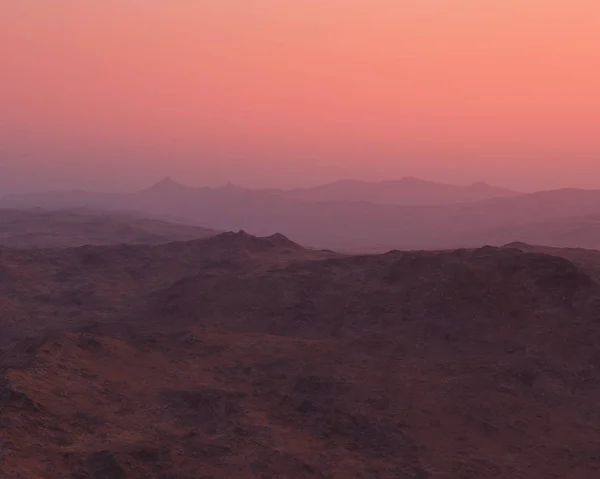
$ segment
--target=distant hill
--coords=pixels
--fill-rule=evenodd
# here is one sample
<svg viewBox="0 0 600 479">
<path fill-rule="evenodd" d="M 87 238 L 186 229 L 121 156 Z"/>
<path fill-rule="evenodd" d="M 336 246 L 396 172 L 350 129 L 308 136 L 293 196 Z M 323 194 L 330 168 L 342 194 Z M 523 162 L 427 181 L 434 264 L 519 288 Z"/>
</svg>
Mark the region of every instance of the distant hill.
<svg viewBox="0 0 600 479">
<path fill-rule="evenodd" d="M 218 233 L 210 229 L 145 218 L 136 215 L 117 212 L 104 212 L 80 208 L 80 209 L 48 211 L 41 209 L 22 210 L 8 209 L 0 209 L 0 245 L 19 248 L 42 247 L 63 247 L 85 245 L 101 245 L 125 243 L 158 244 L 173 241 L 185 241 L 213 236 Z"/>
<path fill-rule="evenodd" d="M 592 216 L 554 218 L 528 223 L 505 225 L 482 229 L 468 233 L 464 236 L 464 240 L 474 244 L 481 244 L 500 245 L 516 241 L 520 241 L 531 244 L 559 247 L 595 249 L 600 250 L 600 215 L 590 215 Z"/>
<path fill-rule="evenodd" d="M 506 196 L 468 202 L 455 202 L 459 196 L 466 198 L 465 191 L 499 191 L 489 186 L 447 187 L 411 179 L 399 181 L 406 186 L 413 184 L 420 191 L 428 188 L 438 191 L 451 191 L 454 199 L 444 204 L 384 204 L 366 201 L 318 201 L 318 196 L 306 191 L 253 190 L 231 185 L 217 188 L 191 188 L 166 178 L 150 188 L 133 193 L 109 194 L 74 192 L 58 192 L 4 197 L 0 206 L 60 208 L 86 207 L 118 211 L 132 211 L 181 223 L 187 223 L 222 231 L 243 230 L 258 236 L 268 236 L 278 231 L 306 246 L 348 251 L 376 252 L 392 249 L 436 249 L 481 246 L 487 244 L 499 246 L 513 241 L 527 241 L 565 247 L 600 247 L 592 217 L 600 215 L 600 191 L 569 189 L 515 195 L 505 191 Z M 368 191 L 380 184 L 358 183 Z M 328 186 L 318 191 L 330 191 Z"/>
<path fill-rule="evenodd" d="M 277 190 L 281 195 L 290 198 L 314 202 L 323 202 L 356 201 L 383 204 L 412 205 L 443 205 L 465 203 L 501 197 L 514 197 L 521 194 L 508 189 L 491 186 L 482 182 L 466 186 L 461 186 L 431 182 L 411 177 L 399 180 L 372 182 L 353 180 L 344 180 L 316 187 L 291 190 Z"/>
</svg>

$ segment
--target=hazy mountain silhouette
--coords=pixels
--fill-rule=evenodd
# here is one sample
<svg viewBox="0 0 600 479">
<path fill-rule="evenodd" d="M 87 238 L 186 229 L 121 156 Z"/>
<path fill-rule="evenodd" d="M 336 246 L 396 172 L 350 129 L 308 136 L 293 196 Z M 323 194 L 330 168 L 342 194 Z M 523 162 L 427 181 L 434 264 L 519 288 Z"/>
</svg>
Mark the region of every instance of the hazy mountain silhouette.
<svg viewBox="0 0 600 479">
<path fill-rule="evenodd" d="M 600 190 L 565 189 L 517 195 L 504 191 L 505 197 L 497 197 L 481 201 L 458 202 L 459 196 L 463 200 L 474 191 L 499 192 L 495 188 L 480 184 L 469 187 L 457 187 L 426 182 L 414 179 L 379 183 L 343 182 L 314 189 L 300 191 L 254 190 L 231 185 L 215 188 L 191 188 L 166 179 L 147 189 L 128 194 L 103 194 L 74 191 L 4 197 L 0 206 L 61 208 L 85 206 L 106 209 L 133 211 L 171 219 L 217 230 L 244 230 L 260 236 L 281 232 L 306 245 L 334 249 L 373 251 L 395 249 L 433 249 L 480 246 L 484 244 L 498 245 L 521 240 L 539 242 L 552 245 L 597 247 L 596 233 L 590 221 L 576 232 L 576 225 L 582 218 L 600 214 Z M 379 199 L 401 191 L 407 201 L 434 202 L 449 197 L 447 204 L 382 204 L 364 201 L 318 201 L 320 192 L 326 195 L 337 188 L 345 194 L 354 189 L 371 194 L 381 187 Z M 532 233 L 539 227 L 548 232 L 541 235 Z M 420 193 L 411 196 L 408 192 L 412 188 Z M 424 193 L 426 189 L 432 192 L 429 197 Z"/>
<path fill-rule="evenodd" d="M 149 194 L 171 194 L 169 195 L 185 194 L 191 192 L 189 191 L 195 188 L 186 186 L 180 183 L 175 181 L 169 177 L 165 177 L 157 183 L 142 191 L 142 193 Z"/>
<path fill-rule="evenodd" d="M 250 479 L 270 477 L 307 478 L 492 478 L 507 477 L 588 479 L 597 475 L 600 432 L 598 373 L 600 330 L 597 313 L 600 302 L 600 252 L 539 248 L 520 243 L 497 248 L 432 252 L 394 252 L 372 256 L 348 256 L 305 249 L 282 235 L 260 238 L 240 232 L 222 234 L 208 239 L 153 246 L 136 245 L 94 246 L 49 250 L 0 249 L 0 455 L 0 477 L 36 479 L 86 478 L 151 479 L 230 477 Z"/>
<path fill-rule="evenodd" d="M 323 202 L 334 201 L 357 201 L 382 204 L 417 205 L 442 205 L 464 203 L 484 200 L 493 198 L 518 196 L 520 193 L 508 189 L 491 186 L 482 182 L 466 186 L 459 186 L 426 181 L 412 177 L 407 177 L 400 180 L 392 181 L 370 182 L 354 180 L 344 180 L 316 187 L 291 190 L 275 190 L 284 196 L 295 199 Z"/>
<path fill-rule="evenodd" d="M 593 249 L 600 249 L 600 215 L 590 215 L 592 216 L 554 218 L 528 223 L 497 226 L 478 230 L 465 235 L 465 240 L 473 244 L 482 244 L 499 245 L 519 240 L 528 244 Z"/>
<path fill-rule="evenodd" d="M 508 189 L 495 187 L 482 183 L 465 186 L 450 185 L 426 181 L 410 177 L 395 181 L 369 182 L 354 180 L 344 180 L 311 188 L 286 190 L 276 189 L 253 190 L 233 185 L 228 185 L 216 188 L 197 188 L 186 186 L 167 177 L 150 187 L 134 194 L 112 195 L 89 193 L 82 191 L 40 193 L 25 195 L 9 195 L 3 198 L 3 204 L 17 206 L 37 206 L 42 202 L 53 206 L 62 207 L 77 206 L 86 201 L 95 204 L 115 203 L 131 201 L 135 198 L 162 196 L 171 198 L 195 195 L 199 197 L 203 195 L 246 195 L 251 193 L 255 196 L 271 198 L 275 195 L 285 198 L 310 202 L 362 202 L 384 204 L 413 205 L 444 205 L 480 201 L 486 199 L 517 196 L 521 194 Z"/>
</svg>

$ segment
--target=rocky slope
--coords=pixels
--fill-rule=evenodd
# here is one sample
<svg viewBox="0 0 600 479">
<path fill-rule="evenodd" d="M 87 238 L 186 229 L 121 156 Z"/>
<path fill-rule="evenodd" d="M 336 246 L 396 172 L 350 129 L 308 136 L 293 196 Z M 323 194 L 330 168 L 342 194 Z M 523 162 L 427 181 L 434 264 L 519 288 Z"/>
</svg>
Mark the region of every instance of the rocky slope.
<svg viewBox="0 0 600 479">
<path fill-rule="evenodd" d="M 35 251 L 0 250 L 0 292 L 4 371 L 0 389 L 0 474 L 7 478 L 179 479 L 208 478 L 501 478 L 593 478 L 600 472 L 600 359 L 599 286 L 597 281 L 600 253 L 578 250 L 542 250 L 523 244 L 468 250 L 353 256 L 304 249 L 280 235 L 261 239 L 240 232 L 197 241 L 156 246 L 117 246 Z"/>
</svg>

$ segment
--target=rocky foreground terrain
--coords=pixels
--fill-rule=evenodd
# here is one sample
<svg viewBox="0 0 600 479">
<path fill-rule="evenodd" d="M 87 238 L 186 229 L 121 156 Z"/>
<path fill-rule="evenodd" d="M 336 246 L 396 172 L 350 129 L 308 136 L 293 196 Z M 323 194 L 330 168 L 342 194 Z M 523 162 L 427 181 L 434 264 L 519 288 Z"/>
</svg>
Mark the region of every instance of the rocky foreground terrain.
<svg viewBox="0 0 600 479">
<path fill-rule="evenodd" d="M 223 234 L 208 239 L 154 246 L 90 246 L 58 250 L 0 249 L 0 407 L 0 476 L 4 479 L 89 479 L 344 478 L 454 479 L 523 478 L 600 478 L 600 253 L 582 250 L 541 249 L 518 243 L 502 248 L 431 252 L 397 252 L 368 256 L 348 256 L 303 248 L 280 235 L 260 239 L 241 232 Z"/>
</svg>

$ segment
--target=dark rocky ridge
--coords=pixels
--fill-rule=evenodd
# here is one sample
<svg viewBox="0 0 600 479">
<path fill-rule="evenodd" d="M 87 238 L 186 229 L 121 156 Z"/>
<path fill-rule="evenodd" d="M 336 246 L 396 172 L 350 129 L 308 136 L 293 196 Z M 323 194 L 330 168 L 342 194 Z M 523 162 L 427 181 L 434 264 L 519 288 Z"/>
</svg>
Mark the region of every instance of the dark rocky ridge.
<svg viewBox="0 0 600 479">
<path fill-rule="evenodd" d="M 499 248 L 430 252 L 394 252 L 372 256 L 350 256 L 304 249 L 281 235 L 260 239 L 239 231 L 203 240 L 154 246 L 112 246 L 49 250 L 0 250 L 0 287 L 4 380 L 0 384 L 0 472 L 3 478 L 57 478 L 182 479 L 220 477 L 485 479 L 507 477 L 586 479 L 598 475 L 600 443 L 600 353 L 600 322 L 599 252 L 579 250 L 549 250 L 520 244 Z"/>
</svg>

